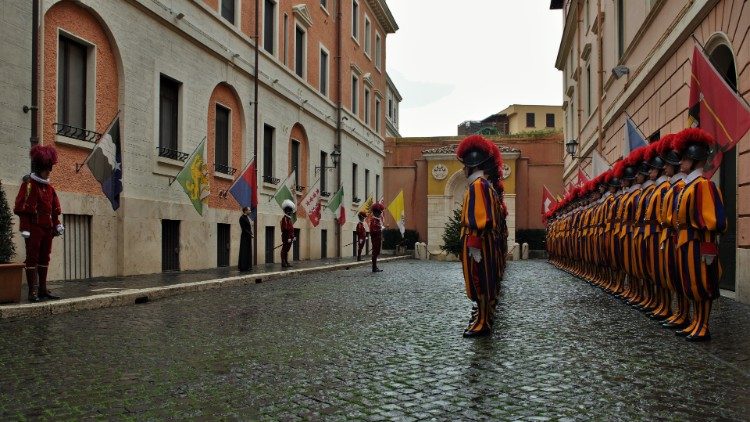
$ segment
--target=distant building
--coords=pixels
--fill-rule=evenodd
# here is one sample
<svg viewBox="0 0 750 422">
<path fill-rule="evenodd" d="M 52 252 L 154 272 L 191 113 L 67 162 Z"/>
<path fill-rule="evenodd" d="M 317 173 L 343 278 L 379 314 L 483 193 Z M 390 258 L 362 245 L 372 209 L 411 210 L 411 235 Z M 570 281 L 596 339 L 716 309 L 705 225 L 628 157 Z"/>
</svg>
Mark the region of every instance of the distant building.
<svg viewBox="0 0 750 422">
<path fill-rule="evenodd" d="M 471 120 L 463 122 L 458 126 L 457 135 L 464 136 L 477 133 L 485 135 L 511 135 L 529 131 L 546 130 L 562 131 L 564 126 L 564 114 L 561 106 L 547 105 L 531 105 L 513 104 L 498 113 L 489 116 L 482 120 Z"/>
<path fill-rule="evenodd" d="M 402 97 L 389 75 L 386 74 L 387 89 L 386 98 L 386 137 L 400 137 L 399 128 L 399 116 L 400 102 L 402 101 Z"/>
</svg>

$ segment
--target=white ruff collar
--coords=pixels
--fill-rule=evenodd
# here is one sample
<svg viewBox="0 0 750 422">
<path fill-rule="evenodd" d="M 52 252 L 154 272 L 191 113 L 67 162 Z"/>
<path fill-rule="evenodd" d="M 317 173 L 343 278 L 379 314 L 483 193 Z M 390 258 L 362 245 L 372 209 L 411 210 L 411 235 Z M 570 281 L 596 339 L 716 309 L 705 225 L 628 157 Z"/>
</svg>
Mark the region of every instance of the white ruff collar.
<svg viewBox="0 0 750 422">
<path fill-rule="evenodd" d="M 659 185 L 663 183 L 668 180 L 667 176 L 663 175 L 659 177 L 655 182 L 656 185 Z"/>
<path fill-rule="evenodd" d="M 650 186 L 656 183 L 653 182 L 655 181 L 649 180 L 642 185 L 643 190 Z"/>
<path fill-rule="evenodd" d="M 470 184 L 472 183 L 476 180 L 481 177 L 482 179 L 484 176 L 484 171 L 480 170 L 478 170 L 471 174 L 468 179 L 468 184 Z"/>
<path fill-rule="evenodd" d="M 49 184 L 49 180 L 48 179 L 44 179 L 38 176 L 34 173 L 31 173 L 29 177 L 37 182 L 48 185 Z"/>
<path fill-rule="evenodd" d="M 673 184 L 681 180 L 684 180 L 686 176 L 684 173 L 677 173 L 670 178 L 670 182 Z"/>
<path fill-rule="evenodd" d="M 685 178 L 685 184 L 689 184 L 693 181 L 699 177 L 703 175 L 703 170 L 699 168 L 694 170 Z"/>
</svg>

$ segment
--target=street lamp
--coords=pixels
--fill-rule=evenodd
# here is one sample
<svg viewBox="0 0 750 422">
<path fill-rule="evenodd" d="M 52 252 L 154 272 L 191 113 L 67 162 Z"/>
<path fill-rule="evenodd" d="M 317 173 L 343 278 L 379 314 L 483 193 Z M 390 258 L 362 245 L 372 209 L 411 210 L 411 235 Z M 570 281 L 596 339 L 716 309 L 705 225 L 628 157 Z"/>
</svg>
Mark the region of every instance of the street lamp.
<svg viewBox="0 0 750 422">
<path fill-rule="evenodd" d="M 332 170 L 338 167 L 339 159 L 341 154 L 338 149 L 333 149 L 335 150 L 330 153 L 330 157 L 333 164 L 333 166 L 328 166 L 324 165 L 327 164 L 323 162 L 321 166 L 315 166 L 315 173 L 321 172 L 327 170 Z"/>
<path fill-rule="evenodd" d="M 571 139 L 565 143 L 566 152 L 573 158 L 575 158 L 575 156 L 577 149 L 578 145 L 578 141 L 574 139 Z"/>
</svg>

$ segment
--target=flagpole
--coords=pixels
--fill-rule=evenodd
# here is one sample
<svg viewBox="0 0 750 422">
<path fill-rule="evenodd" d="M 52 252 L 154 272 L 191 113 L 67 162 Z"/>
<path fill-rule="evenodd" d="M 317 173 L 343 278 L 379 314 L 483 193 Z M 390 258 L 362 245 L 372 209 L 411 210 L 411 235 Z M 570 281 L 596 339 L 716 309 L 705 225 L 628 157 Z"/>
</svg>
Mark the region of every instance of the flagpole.
<svg viewBox="0 0 750 422">
<path fill-rule="evenodd" d="M 205 135 L 204 137 L 195 148 L 185 161 L 187 164 L 190 160 L 196 153 L 197 152 L 199 147 L 206 141 L 207 137 Z M 184 164 L 182 168 L 175 177 L 171 178 L 169 185 L 170 186 L 174 183 L 182 172 L 182 171 L 186 168 Z"/>
<path fill-rule="evenodd" d="M 95 151 L 101 137 L 100 136 L 97 140 L 94 147 L 88 155 L 82 164 L 76 164 L 76 173 L 79 173 L 81 168 L 85 166 L 93 155 Z M 110 122 L 103 133 L 102 136 L 108 134 L 117 118 L 118 118 L 122 110 L 118 110 L 114 117 Z"/>
<path fill-rule="evenodd" d="M 288 175 L 279 185 L 280 186 L 284 186 L 291 176 L 296 170 L 292 170 L 294 171 Z M 272 197 L 270 197 L 268 201 L 269 203 L 273 200 L 275 196 L 278 192 L 278 188 L 277 190 Z M 293 192 L 292 192 L 293 194 L 295 193 Z M 295 187 L 296 189 L 296 186 Z"/>
<path fill-rule="evenodd" d="M 254 161 L 255 160 L 255 156 L 253 156 L 247 164 L 239 174 L 238 176 L 233 182 L 227 190 L 228 191 L 230 191 L 239 180 L 241 177 Z"/>
</svg>

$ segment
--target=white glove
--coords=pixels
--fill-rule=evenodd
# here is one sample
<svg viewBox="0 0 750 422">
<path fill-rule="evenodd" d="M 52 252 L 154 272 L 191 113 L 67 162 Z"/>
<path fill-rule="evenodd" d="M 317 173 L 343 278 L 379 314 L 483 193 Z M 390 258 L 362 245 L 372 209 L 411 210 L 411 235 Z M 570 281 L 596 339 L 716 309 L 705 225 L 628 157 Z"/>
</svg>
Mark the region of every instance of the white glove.
<svg viewBox="0 0 750 422">
<path fill-rule="evenodd" d="M 62 224 L 58 224 L 56 227 L 57 232 L 60 236 L 64 234 L 65 228 Z"/>
<path fill-rule="evenodd" d="M 30 237 L 31 235 L 29 231 L 21 231 L 21 236 L 25 239 L 31 238 Z"/>
<path fill-rule="evenodd" d="M 481 250 L 477 248 L 474 248 L 470 247 L 469 250 L 469 256 L 474 259 L 476 263 L 480 263 L 482 259 Z"/>
</svg>

